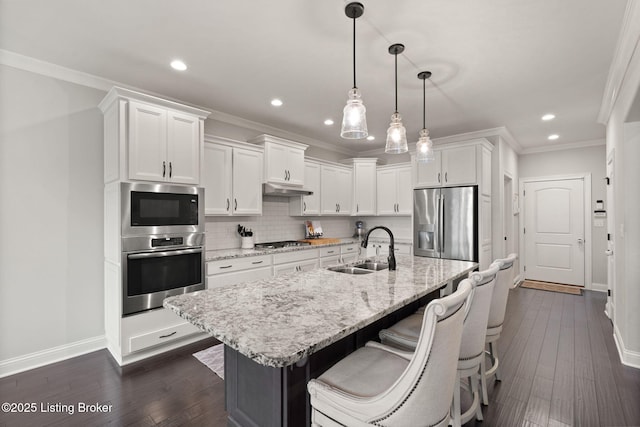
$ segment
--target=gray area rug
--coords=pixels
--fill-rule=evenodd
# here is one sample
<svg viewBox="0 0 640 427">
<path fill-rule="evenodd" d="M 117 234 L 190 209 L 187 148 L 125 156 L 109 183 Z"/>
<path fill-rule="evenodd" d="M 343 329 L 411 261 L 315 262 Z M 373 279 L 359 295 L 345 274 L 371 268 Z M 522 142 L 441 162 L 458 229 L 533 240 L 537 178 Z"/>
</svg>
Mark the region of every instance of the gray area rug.
<svg viewBox="0 0 640 427">
<path fill-rule="evenodd" d="M 196 353 L 192 355 L 210 369 L 217 375 L 224 380 L 224 344 L 219 344 L 214 346 Z"/>
</svg>

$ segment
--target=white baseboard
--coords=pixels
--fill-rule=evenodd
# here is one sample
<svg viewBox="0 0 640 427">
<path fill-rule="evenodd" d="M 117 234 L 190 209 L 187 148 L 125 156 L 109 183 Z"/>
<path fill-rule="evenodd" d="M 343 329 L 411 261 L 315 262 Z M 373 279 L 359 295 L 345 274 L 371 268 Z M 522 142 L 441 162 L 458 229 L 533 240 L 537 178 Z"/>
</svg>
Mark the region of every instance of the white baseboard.
<svg viewBox="0 0 640 427">
<path fill-rule="evenodd" d="M 44 350 L 13 358 L 0 361 L 0 378 L 46 365 L 57 362 L 105 348 L 106 344 L 105 336 L 103 335 Z"/>
<path fill-rule="evenodd" d="M 607 285 L 607 284 L 592 282 L 591 286 L 591 290 L 594 291 L 600 292 L 604 292 L 606 293 L 608 288 Z"/>
<path fill-rule="evenodd" d="M 512 289 L 519 286 L 520 282 L 524 279 L 520 278 L 522 277 L 519 273 L 514 279 L 513 283 L 511 287 Z"/>
<path fill-rule="evenodd" d="M 621 362 L 623 364 L 635 368 L 640 369 L 640 352 L 633 351 L 625 349 L 624 343 L 617 327 L 614 324 L 614 340 L 616 344 Z"/>
</svg>

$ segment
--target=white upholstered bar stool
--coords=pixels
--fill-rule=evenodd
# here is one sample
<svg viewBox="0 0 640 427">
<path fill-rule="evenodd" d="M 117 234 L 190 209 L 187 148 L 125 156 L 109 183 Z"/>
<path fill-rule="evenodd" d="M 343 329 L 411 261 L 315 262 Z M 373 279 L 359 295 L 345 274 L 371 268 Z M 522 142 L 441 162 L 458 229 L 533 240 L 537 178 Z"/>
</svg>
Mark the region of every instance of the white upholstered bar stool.
<svg viewBox="0 0 640 427">
<path fill-rule="evenodd" d="M 318 378 L 310 381 L 307 386 L 311 401 L 313 426 L 377 426 L 412 427 L 420 425 L 443 426 L 448 425 L 455 378 L 456 362 L 449 355 L 459 353 L 466 302 L 471 290 L 471 283 L 467 280 L 462 282 L 456 292 L 443 298 L 431 301 L 424 312 L 422 329 L 415 352 L 405 352 L 374 342 L 370 342 L 338 362 Z"/>
<path fill-rule="evenodd" d="M 500 336 L 505 315 L 509 291 L 513 284 L 514 278 L 514 271 L 513 264 L 517 258 L 517 254 L 513 253 L 504 258 L 495 260 L 493 264 L 498 264 L 500 269 L 497 275 L 495 288 L 493 294 L 489 315 L 486 337 L 486 343 L 489 347 L 488 353 L 492 363 L 490 368 L 487 370 L 486 361 L 486 357 L 482 358 L 481 374 L 482 396 L 483 404 L 488 406 L 487 380 L 495 374 L 496 380 L 500 380 L 498 349 L 498 340 Z"/>
<path fill-rule="evenodd" d="M 497 264 L 492 264 L 487 270 L 471 273 L 468 280 L 472 286 L 470 302 L 465 309 L 465 317 L 460 351 L 457 355 L 457 367 L 456 384 L 454 388 L 452 411 L 452 424 L 457 427 L 467 422 L 475 416 L 477 420 L 482 421 L 483 417 L 480 402 L 479 386 L 480 382 L 481 364 L 484 357 L 485 337 L 492 295 L 499 267 Z M 413 338 L 419 331 L 420 325 L 415 322 L 420 314 L 414 314 L 398 322 L 390 328 L 382 330 L 379 335 L 383 344 L 409 349 L 415 346 L 416 342 Z M 473 400 L 471 405 L 462 415 L 460 401 L 460 392 L 462 384 L 462 379 L 468 378 Z"/>
</svg>

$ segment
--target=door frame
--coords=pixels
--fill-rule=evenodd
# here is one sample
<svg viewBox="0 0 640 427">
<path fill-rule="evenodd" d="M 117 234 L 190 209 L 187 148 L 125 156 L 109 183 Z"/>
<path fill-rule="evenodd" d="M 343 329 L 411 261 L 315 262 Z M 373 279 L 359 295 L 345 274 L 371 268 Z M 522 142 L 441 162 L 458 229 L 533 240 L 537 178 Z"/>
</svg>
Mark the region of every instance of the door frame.
<svg viewBox="0 0 640 427">
<path fill-rule="evenodd" d="M 590 173 L 578 174 L 556 175 L 547 176 L 520 178 L 519 183 L 519 195 L 523 195 L 525 183 L 551 181 L 583 179 L 584 217 L 584 228 L 585 250 L 584 271 L 585 284 L 584 289 L 592 290 L 592 219 L 591 212 L 592 177 Z M 520 219 L 519 236 L 520 240 L 519 244 L 519 248 L 521 260 L 520 265 L 520 278 L 525 279 L 524 268 L 526 264 L 525 240 L 524 225 L 526 222 L 524 204 L 524 196 L 520 197 Z"/>
</svg>

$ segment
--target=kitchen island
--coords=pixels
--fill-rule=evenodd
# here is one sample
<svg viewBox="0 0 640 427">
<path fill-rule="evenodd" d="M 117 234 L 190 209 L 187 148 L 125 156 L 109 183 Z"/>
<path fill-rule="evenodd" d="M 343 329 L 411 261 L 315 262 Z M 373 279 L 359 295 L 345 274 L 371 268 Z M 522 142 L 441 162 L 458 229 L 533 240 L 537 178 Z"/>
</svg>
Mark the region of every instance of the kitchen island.
<svg viewBox="0 0 640 427">
<path fill-rule="evenodd" d="M 289 426 L 308 425 L 310 411 L 306 389 L 307 380 L 318 376 L 333 364 L 377 335 L 378 330 L 413 312 L 419 305 L 437 296 L 436 291 L 453 281 L 465 276 L 477 267 L 477 263 L 408 256 L 397 256 L 397 271 L 384 270 L 362 275 L 351 275 L 320 268 L 309 272 L 287 274 L 273 278 L 167 298 L 163 305 L 225 344 L 225 378 L 226 402 L 230 425 L 245 426 Z"/>
</svg>

